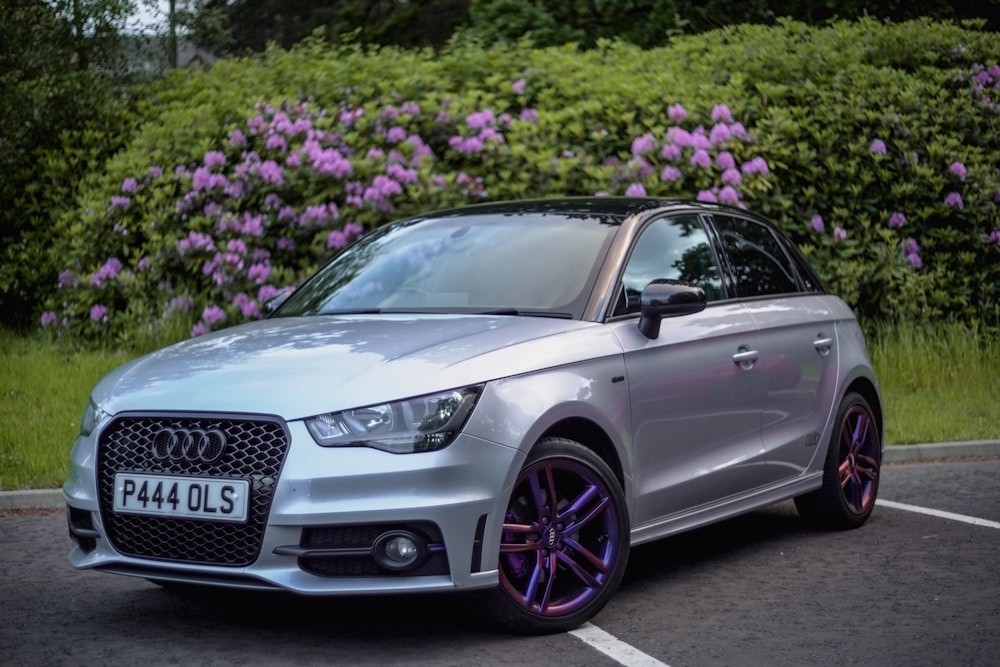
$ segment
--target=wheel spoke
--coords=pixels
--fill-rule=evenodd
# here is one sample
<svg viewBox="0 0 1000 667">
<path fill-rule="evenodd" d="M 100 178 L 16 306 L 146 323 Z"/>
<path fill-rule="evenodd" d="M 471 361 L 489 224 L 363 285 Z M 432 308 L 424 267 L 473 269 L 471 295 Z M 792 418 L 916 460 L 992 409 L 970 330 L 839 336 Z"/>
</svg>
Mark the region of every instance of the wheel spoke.
<svg viewBox="0 0 1000 667">
<path fill-rule="evenodd" d="M 850 479 L 853 472 L 851 462 L 849 458 L 844 458 L 839 465 L 839 477 L 841 482 L 841 486 L 846 486 Z"/>
<path fill-rule="evenodd" d="M 573 521 L 567 522 L 565 530 L 566 533 L 574 533 L 584 527 L 593 520 L 601 515 L 610 506 L 610 498 L 605 497 L 598 503 L 585 515 Z"/>
<path fill-rule="evenodd" d="M 861 412 L 858 417 L 852 436 L 851 451 L 852 454 L 857 454 L 863 444 L 867 441 L 870 422 L 866 413 Z"/>
<path fill-rule="evenodd" d="M 559 512 L 558 516 L 558 520 L 563 520 L 576 514 L 581 511 L 586 504 L 593 498 L 601 493 L 602 489 L 595 485 L 589 485 L 567 508 Z"/>
<path fill-rule="evenodd" d="M 500 546 L 500 554 L 519 553 L 539 550 L 539 545 L 537 542 L 515 543 L 502 542 Z"/>
<path fill-rule="evenodd" d="M 533 606 L 539 584 L 542 578 L 544 571 L 544 558 L 540 550 L 536 558 L 536 562 L 524 594 L 524 598 L 526 605 Z"/>
<path fill-rule="evenodd" d="M 503 524 L 503 533 L 525 534 L 539 531 L 537 524 L 522 524 L 506 523 Z"/>
<path fill-rule="evenodd" d="M 571 558 L 561 551 L 555 557 L 566 566 L 567 571 L 575 575 L 587 588 L 598 588 L 603 584 Z"/>
<path fill-rule="evenodd" d="M 596 555 L 590 550 L 584 547 L 577 541 L 567 537 L 562 541 L 574 551 L 578 553 L 603 574 L 606 574 L 608 570 L 607 563 L 602 559 Z"/>
</svg>

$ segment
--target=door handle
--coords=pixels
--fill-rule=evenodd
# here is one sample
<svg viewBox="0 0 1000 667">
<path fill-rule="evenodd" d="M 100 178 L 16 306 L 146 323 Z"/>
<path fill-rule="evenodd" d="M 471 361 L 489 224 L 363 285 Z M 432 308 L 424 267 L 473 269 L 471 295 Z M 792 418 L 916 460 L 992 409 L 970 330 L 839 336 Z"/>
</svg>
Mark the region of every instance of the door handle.
<svg viewBox="0 0 1000 667">
<path fill-rule="evenodd" d="M 821 356 L 825 356 L 829 355 L 832 346 L 834 342 L 833 338 L 821 337 L 813 342 L 814 347 Z"/>
<path fill-rule="evenodd" d="M 753 366 L 754 362 L 759 359 L 759 351 L 750 349 L 745 346 L 740 346 L 737 353 L 732 356 L 733 362 L 740 366 L 744 370 L 750 370 Z"/>
</svg>

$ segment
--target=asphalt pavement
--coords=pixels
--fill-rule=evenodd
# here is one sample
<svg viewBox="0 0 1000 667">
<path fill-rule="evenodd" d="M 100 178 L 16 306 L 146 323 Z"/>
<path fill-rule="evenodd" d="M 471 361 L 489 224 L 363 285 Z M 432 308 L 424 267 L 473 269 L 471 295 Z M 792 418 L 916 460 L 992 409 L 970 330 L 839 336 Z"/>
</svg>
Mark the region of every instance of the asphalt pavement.
<svg viewBox="0 0 1000 667">
<path fill-rule="evenodd" d="M 904 463 L 1000 456 L 1000 440 L 984 440 L 980 441 L 951 442 L 927 444 L 905 445 L 892 445 L 885 448 L 884 463 Z M 22 509 L 54 509 L 63 507 L 65 502 L 61 489 L 0 491 L 0 511 Z"/>
</svg>

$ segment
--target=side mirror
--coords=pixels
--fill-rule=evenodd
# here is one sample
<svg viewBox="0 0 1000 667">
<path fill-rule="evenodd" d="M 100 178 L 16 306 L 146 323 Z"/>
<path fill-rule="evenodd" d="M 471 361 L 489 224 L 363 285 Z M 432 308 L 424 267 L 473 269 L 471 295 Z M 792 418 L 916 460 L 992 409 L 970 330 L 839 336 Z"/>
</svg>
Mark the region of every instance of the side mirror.
<svg viewBox="0 0 1000 667">
<path fill-rule="evenodd" d="M 640 318 L 638 326 L 641 333 L 651 339 L 658 338 L 660 329 L 660 323 L 663 318 L 681 316 L 701 312 L 707 305 L 707 299 L 703 289 L 682 281 L 663 279 L 657 279 L 650 283 L 643 289 L 640 299 Z"/>
</svg>

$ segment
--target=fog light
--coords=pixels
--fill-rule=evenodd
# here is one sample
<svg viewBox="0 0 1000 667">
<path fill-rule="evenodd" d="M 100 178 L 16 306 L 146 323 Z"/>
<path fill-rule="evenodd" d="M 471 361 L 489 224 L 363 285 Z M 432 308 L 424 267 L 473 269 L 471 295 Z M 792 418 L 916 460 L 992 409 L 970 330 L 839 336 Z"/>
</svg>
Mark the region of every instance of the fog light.
<svg viewBox="0 0 1000 667">
<path fill-rule="evenodd" d="M 425 541 L 415 534 L 407 531 L 392 531 L 380 535 L 373 546 L 373 557 L 383 567 L 390 570 L 399 571 L 411 569 L 419 566 L 425 559 L 428 551 Z"/>
</svg>

